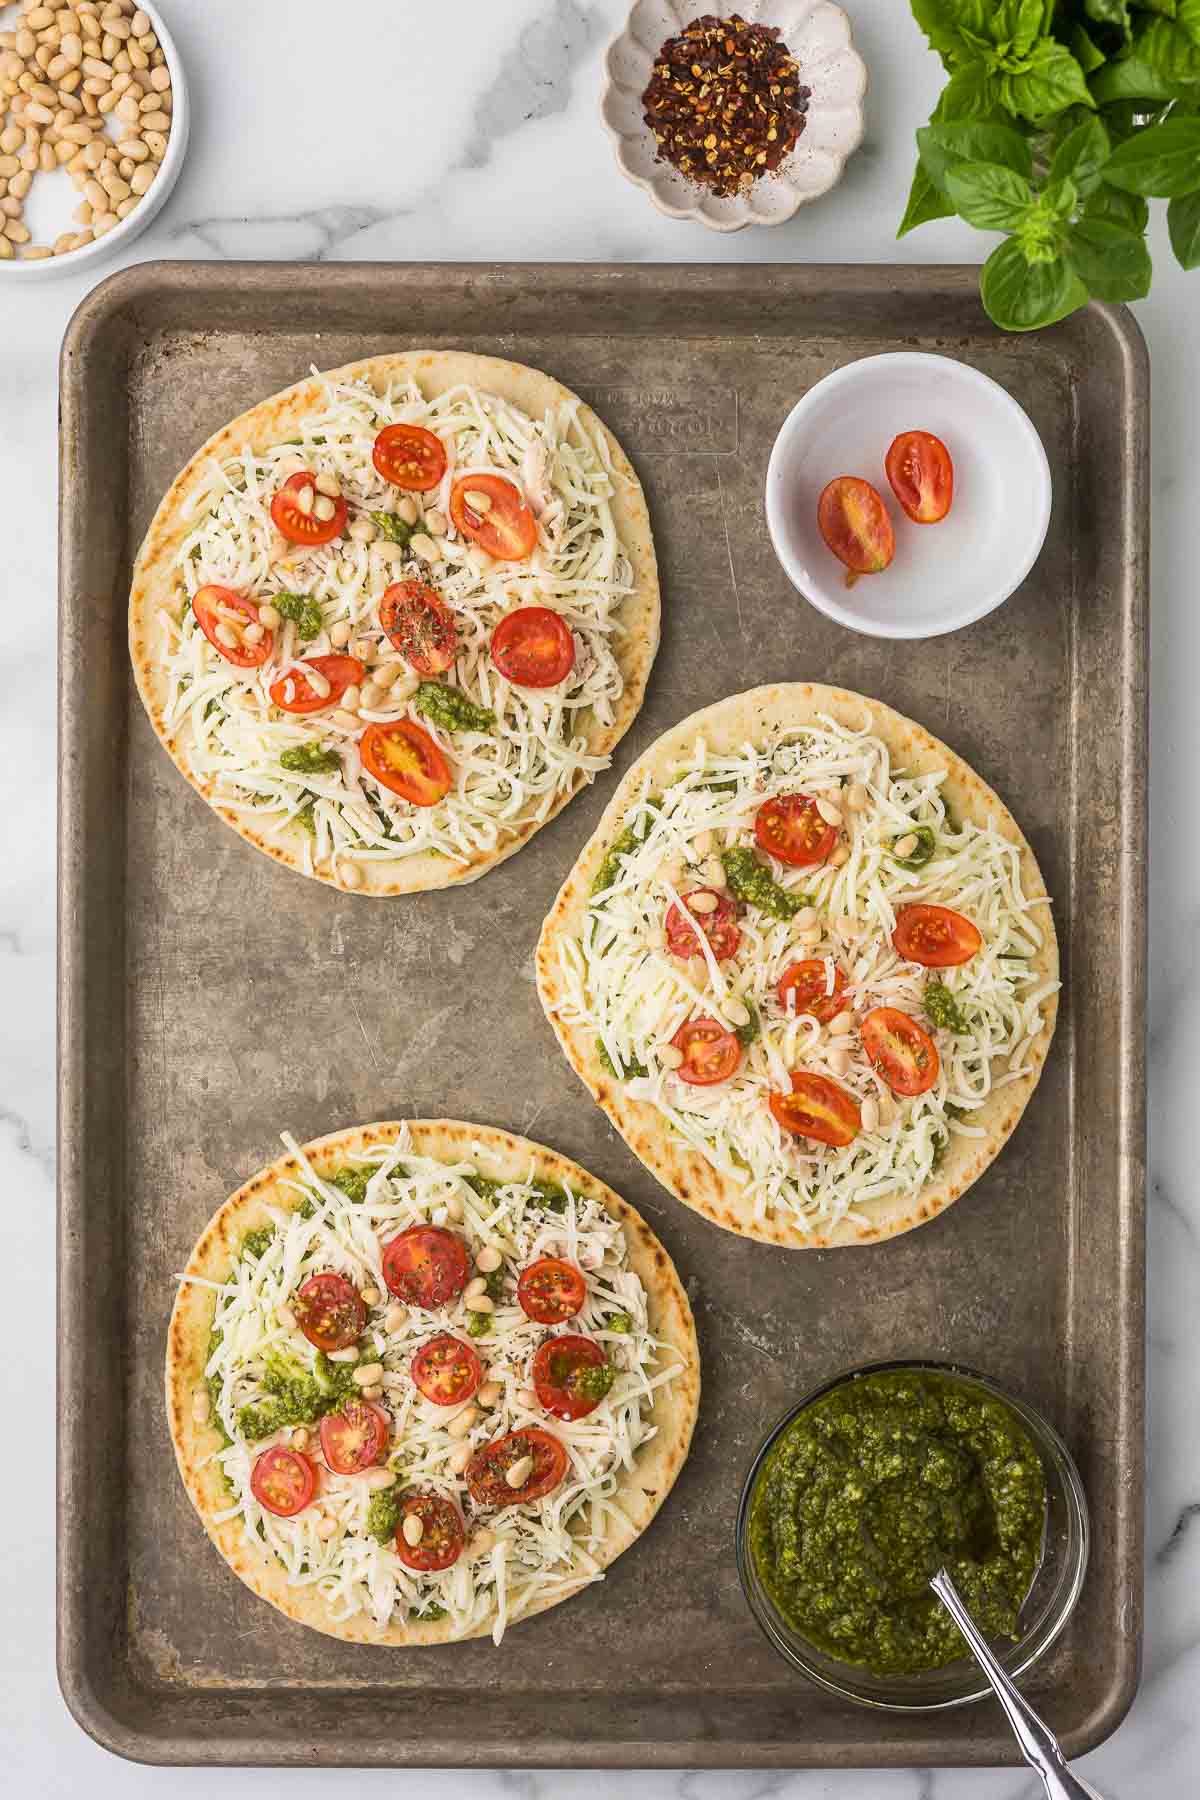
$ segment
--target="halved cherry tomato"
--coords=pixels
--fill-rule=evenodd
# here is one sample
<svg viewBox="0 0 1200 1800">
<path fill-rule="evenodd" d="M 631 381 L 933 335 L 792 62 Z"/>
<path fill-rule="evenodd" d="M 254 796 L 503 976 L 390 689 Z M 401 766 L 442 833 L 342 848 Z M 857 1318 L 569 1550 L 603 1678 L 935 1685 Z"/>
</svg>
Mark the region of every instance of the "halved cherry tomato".
<svg viewBox="0 0 1200 1800">
<path fill-rule="evenodd" d="M 316 1491 L 317 1469 L 307 1456 L 276 1444 L 263 1452 L 256 1461 L 251 1476 L 251 1490 L 257 1500 L 266 1510 L 279 1517 L 291 1517 L 302 1511 L 311 1501 Z"/>
<path fill-rule="evenodd" d="M 224 659 L 235 666 L 244 668 L 260 666 L 268 660 L 273 650 L 273 633 L 268 630 L 258 644 L 239 643 L 232 647 L 221 642 L 216 634 L 219 624 L 233 622 L 221 619 L 217 609 L 221 607 L 245 615 L 246 623 L 258 623 L 258 608 L 234 590 L 213 584 L 198 589 L 192 600 L 192 611 L 198 625 L 206 637 Z"/>
<path fill-rule="evenodd" d="M 416 806 L 431 807 L 443 798 L 452 785 L 450 770 L 443 753 L 430 735 L 411 720 L 404 719 L 385 724 L 370 724 L 359 742 L 359 751 L 364 768 L 385 787 Z"/>
<path fill-rule="evenodd" d="M 320 1422 L 319 1433 L 322 1452 L 329 1468 L 340 1475 L 351 1475 L 375 1466 L 382 1461 L 389 1442 L 391 1426 L 389 1417 L 381 1408 L 366 1400 L 347 1398 L 337 1412 L 327 1414 Z"/>
<path fill-rule="evenodd" d="M 332 500 L 333 515 L 326 519 L 318 518 L 315 508 L 319 496 L 315 488 L 315 477 L 307 471 L 300 471 L 288 478 L 276 493 L 271 503 L 271 518 L 280 533 L 293 542 L 311 547 L 326 544 L 341 534 L 345 528 L 348 512 L 347 502 L 340 497 Z M 305 513 L 298 504 L 298 496 L 306 487 L 312 496 L 312 509 Z"/>
<path fill-rule="evenodd" d="M 327 1352 L 346 1348 L 357 1341 L 363 1330 L 367 1319 L 367 1307 L 358 1291 L 350 1281 L 340 1275 L 330 1272 L 315 1275 L 303 1284 L 294 1298 L 293 1305 L 302 1334 L 317 1348 Z"/>
<path fill-rule="evenodd" d="M 902 433 L 894 439 L 888 450 L 885 461 L 886 474 L 896 498 L 909 518 L 923 524 L 938 522 L 950 511 L 953 495 L 953 463 L 945 444 L 933 434 L 918 430 Z"/>
<path fill-rule="evenodd" d="M 348 687 L 360 683 L 365 675 L 364 665 L 356 658 L 343 655 L 325 655 L 305 659 L 272 684 L 269 691 L 272 702 L 288 713 L 305 714 L 336 707 Z M 329 693 L 319 694 L 306 678 L 303 669 L 313 669 L 329 683 Z"/>
<path fill-rule="evenodd" d="M 530 1370 L 539 1402 L 548 1414 L 564 1420 L 576 1420 L 587 1416 L 600 1404 L 611 1378 L 602 1386 L 592 1386 L 593 1379 L 588 1372 L 606 1368 L 607 1359 L 600 1345 L 582 1335 L 564 1334 L 546 1340 L 535 1353 Z"/>
<path fill-rule="evenodd" d="M 537 542 L 538 528 L 535 515 L 524 502 L 516 485 L 503 477 L 485 474 L 464 477 L 454 483 L 450 497 L 450 514 L 457 529 L 497 560 L 520 561 L 528 557 Z M 473 493 L 485 498 L 492 504 L 483 511 L 476 511 L 467 498 Z"/>
<path fill-rule="evenodd" d="M 394 646 L 414 670 L 429 677 L 444 672 L 453 665 L 457 652 L 457 634 L 453 615 L 433 588 L 415 579 L 407 579 L 388 586 L 380 601 L 379 610 L 380 625 Z"/>
<path fill-rule="evenodd" d="M 493 663 L 505 677 L 515 685 L 538 688 L 554 686 L 566 678 L 574 666 L 575 648 L 572 633 L 560 616 L 549 608 L 531 606 L 519 608 L 503 617 L 494 630 L 490 645 Z"/>
<path fill-rule="evenodd" d="M 439 1494 L 410 1495 L 403 1500 L 395 1541 L 396 1552 L 407 1567 L 418 1572 L 437 1572 L 451 1567 L 461 1555 L 465 1537 L 465 1528 L 461 1514 L 453 1502 Z M 424 1529 L 416 1546 L 408 1544 L 403 1534 L 403 1522 L 413 1516 L 419 1518 Z"/>
<path fill-rule="evenodd" d="M 861 1115 L 858 1103 L 852 1095 L 832 1080 L 818 1073 L 799 1071 L 791 1073 L 791 1093 L 770 1093 L 769 1099 L 770 1110 L 780 1125 L 786 1130 L 831 1146 L 844 1147 L 854 1140 L 861 1128 Z"/>
<path fill-rule="evenodd" d="M 466 1479 L 470 1493 L 477 1504 L 501 1506 L 531 1502 L 545 1496 L 560 1483 L 567 1470 L 568 1458 L 564 1445 L 550 1433 L 537 1427 L 528 1427 L 495 1440 L 478 1451 L 466 1468 Z M 517 1489 L 510 1487 L 505 1478 L 506 1472 L 526 1456 L 533 1457 L 533 1468 L 527 1481 Z"/>
<path fill-rule="evenodd" d="M 409 491 L 426 492 L 436 487 L 445 475 L 448 456 L 441 440 L 434 432 L 412 424 L 398 423 L 383 428 L 376 437 L 371 456 L 376 470 L 387 482 Z"/>
<path fill-rule="evenodd" d="M 547 1325 L 562 1323 L 582 1310 L 586 1300 L 586 1284 L 582 1273 L 574 1264 L 558 1258 L 542 1257 L 524 1270 L 518 1280 L 517 1299 L 528 1318 Z"/>
<path fill-rule="evenodd" d="M 778 984 L 778 997 L 780 1005 L 786 1012 L 813 1017 L 823 1024 L 827 1024 L 843 1009 L 841 997 L 847 986 L 847 976 L 841 968 L 835 966 L 832 993 L 828 993 L 825 959 L 811 958 L 792 963 L 785 971 Z"/>
<path fill-rule="evenodd" d="M 893 1093 L 907 1097 L 918 1095 L 932 1087 L 938 1077 L 940 1061 L 935 1042 L 912 1017 L 894 1008 L 880 1007 L 869 1012 L 862 1021 L 861 1030 L 862 1047 L 872 1067 Z"/>
<path fill-rule="evenodd" d="M 670 1042 L 683 1054 L 683 1063 L 675 1072 L 680 1078 L 694 1085 L 712 1085 L 728 1079 L 736 1070 L 741 1060 L 741 1047 L 735 1033 L 712 1019 L 693 1019 L 681 1026 Z"/>
<path fill-rule="evenodd" d="M 472 1347 L 450 1333 L 442 1333 L 425 1343 L 416 1353 L 411 1366 L 413 1380 L 423 1395 L 437 1406 L 455 1405 L 470 1399 L 481 1384 L 483 1372 L 481 1361 Z"/>
<path fill-rule="evenodd" d="M 950 908 L 922 903 L 901 908 L 892 939 L 894 948 L 904 958 L 927 967 L 950 967 L 966 963 L 981 949 L 983 939 L 975 924 L 962 914 Z"/>
<path fill-rule="evenodd" d="M 700 933 L 706 938 L 713 955 L 719 963 L 735 955 L 740 945 L 741 933 L 736 923 L 736 907 L 729 895 L 710 888 L 699 888 L 679 896 L 687 916 L 673 903 L 667 911 L 665 922 L 668 949 L 672 955 L 688 958 L 702 954 Z M 718 903 L 713 911 L 693 913 L 693 901 L 700 895 L 712 896 Z"/>
<path fill-rule="evenodd" d="M 461 1237 L 441 1227 L 426 1225 L 409 1228 L 390 1241 L 383 1253 L 383 1274 L 390 1292 L 402 1301 L 430 1310 L 447 1303 L 461 1293 L 468 1279 L 469 1261 L 466 1244 Z"/>
<path fill-rule="evenodd" d="M 870 483 L 857 477 L 841 476 L 830 482 L 821 493 L 818 503 L 818 526 L 826 545 L 854 576 L 883 571 L 893 559 L 895 548 L 894 531 L 881 495 Z"/>
<path fill-rule="evenodd" d="M 812 797 L 798 793 L 773 797 L 761 805 L 755 817 L 755 837 L 759 846 L 782 862 L 794 867 L 814 866 L 825 862 L 836 846 L 837 830 L 822 818 Z"/>
</svg>

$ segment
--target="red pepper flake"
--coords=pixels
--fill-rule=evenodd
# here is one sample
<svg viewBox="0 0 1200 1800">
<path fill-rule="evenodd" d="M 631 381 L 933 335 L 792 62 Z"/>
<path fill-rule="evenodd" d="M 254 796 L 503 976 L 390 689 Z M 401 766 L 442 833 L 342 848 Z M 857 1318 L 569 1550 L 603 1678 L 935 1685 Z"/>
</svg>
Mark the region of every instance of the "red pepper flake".
<svg viewBox="0 0 1200 1800">
<path fill-rule="evenodd" d="M 654 133 L 660 160 L 666 160 L 687 178 L 722 198 L 747 189 L 760 176 L 777 170 L 803 133 L 811 90 L 800 83 L 798 65 L 780 39 L 779 29 L 749 23 L 737 13 L 726 19 L 704 14 L 662 45 L 643 96 L 644 121 Z"/>
</svg>

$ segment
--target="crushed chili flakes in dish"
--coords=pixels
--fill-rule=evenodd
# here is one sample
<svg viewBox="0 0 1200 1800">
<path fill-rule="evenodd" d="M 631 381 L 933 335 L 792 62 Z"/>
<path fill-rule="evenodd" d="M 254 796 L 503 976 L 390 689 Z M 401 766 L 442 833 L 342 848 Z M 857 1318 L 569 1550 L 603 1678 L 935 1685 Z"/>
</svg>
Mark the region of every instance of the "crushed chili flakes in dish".
<svg viewBox="0 0 1200 1800">
<path fill-rule="evenodd" d="M 722 198 L 743 190 L 764 174 L 776 171 L 804 131 L 811 90 L 799 82 L 799 66 L 781 41 L 779 29 L 750 23 L 736 13 L 727 19 L 704 14 L 663 44 L 642 97 L 645 123 L 654 132 L 659 155 L 689 179 Z"/>
</svg>

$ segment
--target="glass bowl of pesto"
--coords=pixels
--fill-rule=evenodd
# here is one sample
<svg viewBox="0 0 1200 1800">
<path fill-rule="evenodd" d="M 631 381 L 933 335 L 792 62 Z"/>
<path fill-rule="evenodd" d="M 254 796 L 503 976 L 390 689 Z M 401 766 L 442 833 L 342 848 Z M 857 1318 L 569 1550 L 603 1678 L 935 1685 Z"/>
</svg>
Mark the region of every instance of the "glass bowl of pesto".
<svg viewBox="0 0 1200 1800">
<path fill-rule="evenodd" d="M 739 1575 L 752 1614 L 772 1644 L 799 1671 L 830 1692 L 868 1706 L 895 1711 L 931 1711 L 967 1704 L 991 1693 L 927 1581 L 944 1562 L 1010 1676 L 1026 1673 L 1060 1636 L 1081 1592 L 1088 1560 L 1089 1531 L 1086 1498 L 1072 1457 L 1056 1431 L 1038 1412 L 985 1377 L 959 1365 L 929 1361 L 886 1361 L 840 1373 L 804 1395 L 771 1430 L 753 1460 L 738 1507 L 736 1546 Z"/>
</svg>

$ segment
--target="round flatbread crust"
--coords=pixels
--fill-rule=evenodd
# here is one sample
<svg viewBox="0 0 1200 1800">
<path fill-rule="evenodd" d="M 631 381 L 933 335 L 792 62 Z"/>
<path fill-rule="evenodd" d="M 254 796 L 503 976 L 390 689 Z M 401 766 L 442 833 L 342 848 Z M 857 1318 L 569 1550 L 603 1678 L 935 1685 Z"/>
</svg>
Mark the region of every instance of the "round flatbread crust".
<svg viewBox="0 0 1200 1800">
<path fill-rule="evenodd" d="M 988 823 L 1019 847 L 1022 885 L 1027 899 L 1047 892 L 1033 852 L 1007 808 L 961 757 L 918 725 L 882 703 L 853 692 L 808 682 L 758 687 L 694 713 L 663 736 L 628 770 L 543 924 L 536 956 L 537 983 L 544 1008 L 571 1066 L 640 1159 L 675 1196 L 721 1228 L 783 1247 L 813 1249 L 881 1242 L 929 1221 L 956 1201 L 989 1166 L 1015 1128 L 1037 1084 L 1056 1024 L 1057 995 L 1043 1003 L 1044 1027 L 1029 1051 L 1030 1071 L 1019 1080 L 993 1092 L 971 1120 L 986 1131 L 981 1140 L 952 1134 L 941 1169 L 917 1196 L 895 1195 L 864 1203 L 865 1223 L 846 1218 L 824 1233 L 806 1234 L 785 1219 L 756 1220 L 740 1185 L 716 1169 L 705 1157 L 675 1141 L 658 1111 L 646 1102 L 633 1100 L 600 1063 L 593 1036 L 560 1020 L 557 1009 L 565 994 L 559 963 L 559 943 L 581 937 L 592 882 L 620 829 L 624 814 L 648 782 L 650 792 L 663 789 L 699 735 L 718 754 L 763 741 L 773 731 L 818 722 L 821 714 L 854 731 L 869 727 L 887 745 L 893 765 L 919 773 L 945 769 L 944 792 L 959 819 Z M 1042 980 L 1057 981 L 1059 970 L 1057 940 L 1048 907 L 1037 914 L 1046 938 L 1031 968 Z"/>
<path fill-rule="evenodd" d="M 652 1333 L 678 1351 L 685 1365 L 676 1380 L 657 1389 L 651 1417 L 658 1434 L 638 1453 L 633 1471 L 623 1474 L 615 1496 L 625 1522 L 614 1526 L 595 1560 L 605 1568 L 647 1528 L 675 1481 L 688 1454 L 699 1405 L 699 1355 L 691 1309 L 671 1258 L 635 1209 L 576 1164 L 543 1146 L 494 1128 L 447 1120 L 406 1122 L 415 1153 L 447 1162 L 472 1161 L 483 1174 L 498 1180 L 525 1179 L 532 1165 L 535 1178 L 570 1185 L 595 1197 L 623 1227 L 631 1266 L 646 1289 Z M 168 1329 L 165 1383 L 168 1424 L 182 1480 L 211 1541 L 245 1585 L 293 1620 L 345 1641 L 386 1646 L 429 1645 L 489 1634 L 490 1617 L 468 1632 L 458 1633 L 450 1621 L 394 1622 L 381 1631 L 366 1614 L 338 1623 L 330 1618 L 326 1603 L 314 1586 L 291 1588 L 281 1567 L 268 1552 L 248 1543 L 240 1519 L 216 1522 L 231 1502 L 214 1454 L 222 1440 L 212 1424 L 193 1421 L 192 1398 L 202 1386 L 214 1305 L 212 1290 L 185 1281 L 180 1287 Z M 223 1283 L 246 1232 L 271 1222 L 268 1207 L 293 1210 L 299 1198 L 279 1184 L 300 1174 L 299 1163 L 289 1154 L 254 1176 L 227 1200 L 206 1227 L 187 1262 L 186 1275 Z M 303 1147 L 317 1173 L 329 1173 L 375 1147 L 394 1142 L 405 1128 L 400 1122 L 382 1122 L 331 1134 Z M 510 1627 L 569 1598 L 587 1583 L 583 1580 L 548 1599 L 532 1603 Z"/>
<path fill-rule="evenodd" d="M 639 712 L 660 638 L 660 598 L 656 559 L 645 496 L 630 461 L 607 426 L 569 389 L 549 375 L 523 364 L 462 351 L 418 350 L 368 358 L 330 372 L 342 383 L 366 376 L 376 389 L 397 376 L 410 376 L 428 399 L 465 382 L 510 402 L 535 419 L 564 402 L 575 403 L 579 420 L 593 438 L 604 438 L 615 490 L 611 505 L 618 536 L 633 569 L 633 590 L 620 609 L 621 632 L 611 644 L 625 685 L 613 724 L 603 725 L 589 715 L 578 715 L 590 756 L 609 755 Z M 172 483 L 155 514 L 134 564 L 129 613 L 129 646 L 137 688 L 157 736 L 186 780 L 243 839 L 278 862 L 302 874 L 308 835 L 296 822 L 270 835 L 256 828 L 252 816 L 236 812 L 217 799 L 214 782 L 195 776 L 165 715 L 169 683 L 153 648 L 158 636 L 157 610 L 172 598 L 172 571 L 194 522 L 185 516 L 185 503 L 207 463 L 284 442 L 319 399 L 326 376 L 313 376 L 265 400 L 217 432 L 196 453 Z M 363 885 L 351 891 L 371 898 L 423 891 L 474 881 L 513 854 L 586 784 L 582 773 L 571 788 L 558 797 L 542 819 L 524 823 L 494 850 L 477 852 L 462 864 L 429 852 L 406 857 L 393 865 L 366 860 L 357 865 Z M 315 878 L 340 889 L 344 887 L 331 870 L 317 870 Z"/>
</svg>

